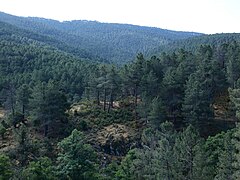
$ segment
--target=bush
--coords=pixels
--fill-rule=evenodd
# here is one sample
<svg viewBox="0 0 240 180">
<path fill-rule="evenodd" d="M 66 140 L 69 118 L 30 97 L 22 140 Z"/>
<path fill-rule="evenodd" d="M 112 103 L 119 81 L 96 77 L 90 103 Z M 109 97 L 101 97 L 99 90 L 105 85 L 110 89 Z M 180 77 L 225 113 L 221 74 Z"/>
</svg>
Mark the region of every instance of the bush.
<svg viewBox="0 0 240 180">
<path fill-rule="evenodd" d="M 4 138 L 4 136 L 7 130 L 6 129 L 2 124 L 1 122 L 0 124 L 0 134 L 3 140 Z"/>
<path fill-rule="evenodd" d="M 39 161 L 34 162 L 30 162 L 30 163 L 27 167 L 27 168 L 23 170 L 23 178 L 27 180 L 52 180 L 57 179 L 54 176 L 54 168 L 50 159 L 46 157 L 42 157 L 44 158 L 40 158 Z"/>
<path fill-rule="evenodd" d="M 4 154 L 0 154 L 0 180 L 6 180 L 10 179 L 10 178 L 12 175 L 11 165 L 9 157 Z"/>
</svg>

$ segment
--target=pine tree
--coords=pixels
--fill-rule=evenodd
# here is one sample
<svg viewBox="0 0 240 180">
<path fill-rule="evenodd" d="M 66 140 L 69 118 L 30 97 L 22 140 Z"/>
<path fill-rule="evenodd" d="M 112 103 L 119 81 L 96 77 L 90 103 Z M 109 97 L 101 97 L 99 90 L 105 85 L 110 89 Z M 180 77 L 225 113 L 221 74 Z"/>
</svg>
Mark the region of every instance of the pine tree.
<svg viewBox="0 0 240 180">
<path fill-rule="evenodd" d="M 233 103 L 236 111 L 236 116 L 239 120 L 240 118 L 240 89 L 233 89 L 229 88 L 229 94 L 231 102 Z"/>
<path fill-rule="evenodd" d="M 54 167 L 51 160 L 50 159 L 46 157 L 43 157 L 38 160 L 39 161 L 34 161 L 30 162 L 30 163 L 23 171 L 23 178 L 27 180 L 43 180 L 41 179 L 48 180 L 56 180 L 55 176 L 54 175 Z"/>
<path fill-rule="evenodd" d="M 19 128 L 14 130 L 14 137 L 16 142 L 17 142 L 12 154 L 14 154 L 15 158 L 18 160 L 20 165 L 22 166 L 26 166 L 29 162 L 29 161 L 33 160 L 38 153 L 39 151 L 37 144 L 36 142 L 35 145 L 30 137 L 30 132 L 28 128 L 24 126 L 20 126 Z"/>
<path fill-rule="evenodd" d="M 153 167 L 152 167 L 156 175 L 156 179 L 164 179 L 169 180 L 174 179 L 175 166 L 176 160 L 174 152 L 174 147 L 176 135 L 173 126 L 174 125 L 168 122 L 165 122 L 160 125 L 160 140 L 159 140 L 154 153 L 153 154 L 153 160 L 152 158 L 153 163 Z"/>
<path fill-rule="evenodd" d="M 151 105 L 151 109 L 149 113 L 149 116 L 147 117 L 149 121 L 152 126 L 152 127 L 157 129 L 159 128 L 161 123 L 162 123 L 166 120 L 166 116 L 165 107 L 163 105 L 162 101 L 159 97 L 155 97 L 157 98 L 154 98 Z"/>
<path fill-rule="evenodd" d="M 163 101 L 166 108 L 167 106 L 168 117 L 169 117 L 175 121 L 176 121 L 177 117 L 181 116 L 181 108 L 183 92 L 182 90 L 183 84 L 182 86 L 178 80 L 179 77 L 178 76 L 176 68 L 169 68 L 166 72 L 163 79 L 162 84 L 164 88 L 163 92 Z"/>
<path fill-rule="evenodd" d="M 120 78 L 116 71 L 114 66 L 112 66 L 109 73 L 108 72 L 106 79 L 107 77 L 107 82 L 106 86 L 107 86 L 110 92 L 108 104 L 108 113 L 110 110 L 113 106 L 113 102 L 115 99 L 117 95 L 118 90 L 119 92 L 120 84 Z"/>
<path fill-rule="evenodd" d="M 221 156 L 222 152 L 224 149 L 224 141 L 226 134 L 225 132 L 222 132 L 215 135 L 216 136 L 211 136 L 207 138 L 203 147 L 204 149 L 204 151 L 207 157 L 206 164 L 207 169 L 206 176 L 209 179 L 214 179 L 214 178 L 217 174 L 217 168 L 219 164 L 219 157 Z"/>
<path fill-rule="evenodd" d="M 159 92 L 159 85 L 157 81 L 158 81 L 158 79 L 155 74 L 154 74 L 152 70 L 149 72 L 143 72 L 144 76 L 143 74 L 141 85 L 142 89 L 141 95 L 144 94 L 147 96 L 152 98 L 153 97 L 157 96 Z"/>
<path fill-rule="evenodd" d="M 140 93 L 141 88 L 140 86 L 142 81 L 143 73 L 143 69 L 145 60 L 142 53 L 141 55 L 141 53 L 137 55 L 137 60 L 132 64 L 131 65 L 129 71 L 128 77 L 127 77 L 130 84 L 131 90 L 132 88 L 132 93 L 134 97 L 134 104 L 135 116 L 135 120 L 137 117 L 137 112 L 138 96 Z"/>
<path fill-rule="evenodd" d="M 132 149 L 134 150 L 130 150 L 124 158 L 121 163 L 120 166 L 119 166 L 115 176 L 116 176 L 117 179 L 124 180 L 132 180 L 136 179 L 134 172 L 134 170 L 133 161 L 137 159 L 138 157 L 138 153 L 136 149 Z"/>
<path fill-rule="evenodd" d="M 57 160 L 57 172 L 59 177 L 65 179 L 71 179 L 75 180 L 80 179 L 86 180 L 84 179 L 93 179 L 98 177 L 96 177 L 97 171 L 97 158 L 96 154 L 93 149 L 90 145 L 86 143 L 86 140 L 83 134 L 79 131 L 75 129 L 76 130 L 73 130 L 70 136 L 64 139 L 60 142 L 59 141 L 58 146 L 60 149 Z"/>
<path fill-rule="evenodd" d="M 219 162 L 217 168 L 217 174 L 215 177 L 216 180 L 234 180 L 233 173 L 234 175 L 234 169 L 233 164 L 235 163 L 234 150 L 234 145 L 232 141 L 232 136 L 231 132 L 229 132 L 225 134 L 224 141 L 224 148 L 219 156 Z"/>
<path fill-rule="evenodd" d="M 196 162 L 195 160 L 198 156 L 198 162 L 202 161 L 202 156 L 198 155 L 198 153 L 202 152 L 199 150 L 201 143 L 200 144 L 201 141 L 199 135 L 193 126 L 189 125 L 182 133 L 180 133 L 176 139 L 176 142 L 174 148 L 174 152 L 176 160 L 175 169 L 174 167 L 175 173 L 174 172 L 175 179 L 187 179 L 192 180 L 190 179 L 195 179 L 195 175 L 199 173 L 196 170 L 195 166 Z M 199 171 L 202 169 L 196 169 Z"/>
<path fill-rule="evenodd" d="M 25 116 L 27 112 L 26 112 L 29 108 L 29 102 L 31 95 L 31 91 L 28 86 L 29 85 L 23 84 L 17 91 L 17 96 L 16 98 L 21 110 L 21 114 L 23 115 L 23 118 L 25 118 Z"/>
<path fill-rule="evenodd" d="M 240 177 L 240 140 L 239 142 L 240 136 L 240 125 L 239 122 L 236 126 L 236 128 L 233 134 L 232 143 L 234 146 L 234 160 L 235 160 L 232 164 L 234 169 L 234 173 L 233 176 L 235 179 L 239 179 Z"/>
<path fill-rule="evenodd" d="M 239 73 L 240 69 L 240 59 L 239 61 L 240 53 L 240 48 L 239 44 L 235 43 L 237 42 L 235 41 L 228 46 L 227 59 L 227 78 L 231 88 L 235 88 L 236 84 L 236 82 L 240 77 Z"/>
<path fill-rule="evenodd" d="M 214 93 L 213 89 L 214 87 L 213 83 L 214 75 L 212 69 L 211 63 L 212 59 L 212 49 L 208 46 L 204 47 L 201 47 L 200 50 L 199 60 L 199 64 L 195 73 L 191 74 L 187 82 L 186 87 L 183 105 L 183 110 L 185 118 L 187 122 L 193 125 L 197 128 L 202 131 L 203 130 L 202 126 L 206 128 L 210 121 L 212 121 L 213 117 L 212 102 L 213 104 Z"/>
<path fill-rule="evenodd" d="M 60 128 L 61 127 L 55 128 L 60 124 L 62 124 L 67 122 L 66 110 L 69 108 L 69 104 L 68 104 L 66 96 L 60 91 L 55 87 L 55 85 L 50 82 L 47 84 L 42 83 L 36 86 L 33 91 L 33 98 L 31 102 L 33 110 L 32 109 L 32 114 L 34 122 L 37 125 L 43 126 L 44 128 L 44 135 L 47 136 L 49 132 L 50 128 L 54 129 L 55 131 Z"/>
<path fill-rule="evenodd" d="M 107 93 L 108 89 L 107 84 L 107 71 L 106 66 L 101 66 L 100 69 L 100 75 L 98 79 L 97 80 L 98 82 L 97 87 L 99 90 L 101 94 L 102 91 L 103 97 L 103 110 L 106 111 L 107 95 L 108 91 Z"/>
<path fill-rule="evenodd" d="M 10 169 L 12 169 L 10 159 L 7 155 L 1 153 L 0 156 L 0 179 L 2 180 L 6 180 L 10 179 L 13 174 L 13 171 Z"/>
</svg>

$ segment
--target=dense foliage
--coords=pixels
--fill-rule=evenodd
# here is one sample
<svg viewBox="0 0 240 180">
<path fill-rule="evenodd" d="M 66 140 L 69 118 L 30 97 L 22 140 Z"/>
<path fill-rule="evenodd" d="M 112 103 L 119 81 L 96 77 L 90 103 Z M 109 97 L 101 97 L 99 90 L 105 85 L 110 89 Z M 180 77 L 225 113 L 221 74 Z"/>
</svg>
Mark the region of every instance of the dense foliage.
<svg viewBox="0 0 240 180">
<path fill-rule="evenodd" d="M 13 26 L 6 23 L 1 23 L 0 30 L 0 116 L 0 179 L 133 179 L 200 179 L 240 179 L 240 141 L 240 125 L 236 123 L 240 117 L 240 44 L 236 40 L 238 34 L 218 36 L 219 42 L 214 45 L 207 45 L 202 41 L 200 46 L 191 46 L 195 50 L 181 49 L 148 58 L 141 53 L 137 54 L 135 60 L 122 66 L 117 66 L 113 64 L 90 61 L 57 46 L 59 39 L 55 40 L 58 31 L 69 32 L 69 36 L 64 37 L 70 42 L 74 33 L 77 37 L 79 26 L 86 28 L 83 32 L 95 27 L 102 28 L 93 38 L 97 38 L 108 29 L 115 36 L 116 30 L 122 32 L 124 28 L 126 33 L 143 31 L 138 27 L 127 25 L 123 26 L 114 24 L 112 31 L 109 24 L 99 24 L 95 22 L 68 22 L 60 23 L 55 21 L 32 18 L 21 18 L 11 17 L 11 23 L 20 26 L 26 25 L 28 31 Z M 151 37 L 158 34 L 157 29 L 146 29 Z M 172 38 L 178 39 L 185 38 L 189 33 L 178 36 L 172 32 Z M 93 46 L 91 50 L 102 56 Z M 214 37 L 209 36 L 209 41 L 215 41 Z M 113 50 L 118 51 L 117 46 L 112 45 Z M 66 48 L 77 45 L 74 42 Z M 105 56 L 112 57 L 104 50 Z M 55 31 L 46 33 L 54 27 Z M 142 39 L 134 34 L 135 39 Z M 96 43 L 97 47 L 102 45 Z M 31 33 L 33 29 L 37 30 Z"/>
<path fill-rule="evenodd" d="M 4 13 L 0 13 L 0 21 L 6 22 L 23 29 L 40 34 L 42 38 L 37 39 L 55 47 L 83 58 L 97 59 L 103 61 L 109 61 L 120 64 L 128 62 L 133 59 L 138 52 L 146 52 L 160 45 L 169 43 L 177 39 L 182 39 L 199 35 L 200 33 L 183 32 L 171 31 L 162 29 L 122 24 L 113 24 L 101 23 L 93 21 L 82 21 L 60 22 L 52 20 L 39 18 L 27 18 L 12 16 Z"/>
</svg>

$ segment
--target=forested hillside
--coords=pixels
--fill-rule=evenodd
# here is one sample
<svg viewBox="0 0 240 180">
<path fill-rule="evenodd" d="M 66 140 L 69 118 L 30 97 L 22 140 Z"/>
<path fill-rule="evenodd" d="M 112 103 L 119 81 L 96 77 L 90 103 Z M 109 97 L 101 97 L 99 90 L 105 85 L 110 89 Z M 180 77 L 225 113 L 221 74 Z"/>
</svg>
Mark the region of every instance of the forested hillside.
<svg viewBox="0 0 240 180">
<path fill-rule="evenodd" d="M 186 38 L 200 35 L 200 33 L 171 31 L 157 28 L 145 27 L 122 24 L 115 24 L 101 23 L 94 21 L 71 21 L 61 22 L 47 19 L 37 18 L 27 18 L 12 16 L 4 13 L 0 13 L 0 21 L 6 22 L 15 26 L 46 36 L 50 37 L 60 43 L 51 44 L 60 49 L 67 49 L 67 52 L 74 52 L 75 55 L 80 55 L 80 57 L 86 57 L 85 53 L 103 61 L 110 61 L 118 64 L 122 64 L 133 60 L 135 55 L 140 52 L 146 52 L 160 45 L 164 45 L 178 39 L 184 39 Z M 67 46 L 74 49 L 65 48 L 60 45 L 62 43 Z"/>
<path fill-rule="evenodd" d="M 181 48 L 189 51 L 194 52 L 199 49 L 201 45 L 210 45 L 216 47 L 217 47 L 225 43 L 229 43 L 234 41 L 239 42 L 240 42 L 240 33 L 221 33 L 223 34 L 218 34 L 204 35 L 193 37 L 181 40 L 177 40 L 166 45 L 161 45 L 158 47 L 157 47 L 148 53 L 151 57 L 153 54 L 158 55 L 159 55 L 164 52 L 173 52 Z"/>
<path fill-rule="evenodd" d="M 9 39 L 10 40 L 15 41 L 18 39 L 25 39 L 33 41 L 35 41 L 39 44 L 51 46 L 55 48 L 68 53 L 76 56 L 80 58 L 85 58 L 90 60 L 99 61 L 103 61 L 103 59 L 98 58 L 88 53 L 83 49 L 78 48 L 74 47 L 47 35 L 42 35 L 38 33 L 31 31 L 19 28 L 8 23 L 2 22 L 0 20 L 0 25 L 1 39 L 5 40 Z"/>
<path fill-rule="evenodd" d="M 192 180 L 239 179 L 240 140 L 240 127 L 238 123 L 240 116 L 240 45 L 238 41 L 238 34 L 227 34 L 207 36 L 200 36 L 189 41 L 189 45 L 184 46 L 173 46 L 173 50 L 166 50 L 148 58 L 148 54 L 140 53 L 135 54 L 134 60 L 121 66 L 109 63 L 99 62 L 100 58 L 90 53 L 90 57 L 73 53 L 72 45 L 65 42 L 59 46 L 60 39 L 56 38 L 58 29 L 65 27 L 65 31 L 76 35 L 75 27 L 85 24 L 87 31 L 99 23 L 93 22 L 69 22 L 60 23 L 56 21 L 39 19 L 13 17 L 15 26 L 4 22 L 0 22 L 0 158 L 0 179 L 52 179 L 88 179 L 123 179 L 167 179 Z M 37 27 L 30 24 L 28 30 L 19 27 L 22 21 L 27 22 L 44 24 L 57 29 L 48 33 L 41 33 Z M 127 25 L 113 25 L 122 33 L 124 27 L 129 32 L 138 27 Z M 112 33 L 106 26 L 102 31 L 108 30 Z M 68 26 L 68 23 L 76 25 Z"/>
</svg>

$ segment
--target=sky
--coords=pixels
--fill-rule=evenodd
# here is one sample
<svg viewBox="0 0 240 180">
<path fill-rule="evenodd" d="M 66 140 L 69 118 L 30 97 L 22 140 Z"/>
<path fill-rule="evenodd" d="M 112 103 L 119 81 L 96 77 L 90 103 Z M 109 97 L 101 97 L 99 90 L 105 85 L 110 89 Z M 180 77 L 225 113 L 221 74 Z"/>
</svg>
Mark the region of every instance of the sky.
<svg viewBox="0 0 240 180">
<path fill-rule="evenodd" d="M 240 33 L 240 0 L 0 0 L 0 11 L 14 15 L 21 16 L 42 17 L 61 21 L 72 20 L 95 20 L 100 22 L 119 23 L 156 27 L 173 30 L 199 32 L 208 34 L 221 33 L 234 33 L 232 32 Z"/>
</svg>

